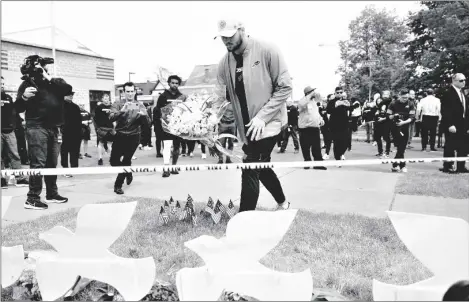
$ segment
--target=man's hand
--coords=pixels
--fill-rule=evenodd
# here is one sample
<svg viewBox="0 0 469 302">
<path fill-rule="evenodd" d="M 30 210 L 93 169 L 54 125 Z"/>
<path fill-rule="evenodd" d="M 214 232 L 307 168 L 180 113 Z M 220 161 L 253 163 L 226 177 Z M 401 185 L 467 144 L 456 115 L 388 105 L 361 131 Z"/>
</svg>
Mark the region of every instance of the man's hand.
<svg viewBox="0 0 469 302">
<path fill-rule="evenodd" d="M 52 79 L 52 76 L 48 74 L 48 72 L 38 63 L 34 66 L 38 69 L 42 69 L 42 73 L 43 77 L 49 81 Z"/>
<path fill-rule="evenodd" d="M 450 126 L 452 127 L 448 127 L 450 128 L 448 129 L 450 133 L 456 133 L 457 130 L 455 126 Z"/>
<path fill-rule="evenodd" d="M 246 135 L 249 138 L 250 135 L 252 134 L 251 140 L 260 140 L 260 139 L 265 127 L 265 122 L 260 119 L 256 117 L 255 117 L 245 126 L 248 127 L 249 127 L 247 132 Z"/>
<path fill-rule="evenodd" d="M 27 89 L 26 87 L 24 94 L 23 92 L 23 96 L 22 96 L 24 100 L 28 100 L 33 97 L 34 97 L 37 92 L 37 89 L 33 87 L 28 87 Z"/>
<path fill-rule="evenodd" d="M 384 118 L 378 118 L 378 122 L 382 122 L 386 120 L 386 118 L 382 117 Z"/>
</svg>

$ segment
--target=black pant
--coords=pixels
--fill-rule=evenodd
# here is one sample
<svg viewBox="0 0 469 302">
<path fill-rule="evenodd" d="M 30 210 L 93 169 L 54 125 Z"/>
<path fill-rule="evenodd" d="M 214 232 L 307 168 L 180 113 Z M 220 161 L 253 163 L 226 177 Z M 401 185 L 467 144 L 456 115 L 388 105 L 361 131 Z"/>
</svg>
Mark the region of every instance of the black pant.
<svg viewBox="0 0 469 302">
<path fill-rule="evenodd" d="M 140 143 L 143 147 L 151 145 L 151 126 L 147 125 L 142 125 L 141 128 L 141 136 Z"/>
<path fill-rule="evenodd" d="M 260 189 L 260 181 L 270 193 L 278 204 L 285 202 L 285 198 L 282 187 L 278 178 L 274 171 L 270 169 L 242 169 L 242 183 L 240 203 L 240 212 L 252 210 L 255 210 L 257 205 Z M 245 154 L 243 161 L 245 163 L 270 162 L 272 150 L 275 146 L 278 137 L 275 136 L 257 141 L 251 141 L 243 146 L 242 148 Z"/>
<path fill-rule="evenodd" d="M 284 135 L 285 130 L 286 132 L 286 127 L 285 129 L 282 129 L 280 133 L 276 136 L 276 144 L 278 148 L 282 148 L 281 147 L 285 133 Z"/>
<path fill-rule="evenodd" d="M 348 142 L 347 146 L 348 150 L 351 150 L 352 148 L 352 142 L 353 132 L 356 132 L 358 129 L 358 121 L 359 117 L 351 117 L 351 119 L 349 123 L 348 136 Z"/>
<path fill-rule="evenodd" d="M 28 150 L 27 148 L 25 132 L 23 125 L 17 125 L 17 127 L 15 130 L 15 132 L 17 143 L 18 152 L 20 157 L 21 163 L 24 164 L 28 162 L 29 160 Z"/>
<path fill-rule="evenodd" d="M 409 136 L 409 124 L 399 127 L 393 125 L 391 130 L 393 135 L 394 142 L 397 147 L 397 151 L 394 159 L 403 159 L 407 147 Z M 398 166 L 403 169 L 406 165 L 405 161 L 402 163 L 393 163 L 393 168 Z"/>
<path fill-rule="evenodd" d="M 295 150 L 298 150 L 299 148 L 299 143 L 297 134 L 296 129 L 298 127 L 294 126 L 293 127 L 289 127 L 284 130 L 286 131 L 283 131 L 283 140 L 281 146 L 281 151 L 285 151 L 286 148 L 288 144 L 289 138 L 291 136 L 293 140 Z"/>
<path fill-rule="evenodd" d="M 322 133 L 325 146 L 325 152 L 328 156 L 329 155 L 332 143 L 332 139 L 331 132 L 327 125 L 321 127 L 321 133 Z"/>
<path fill-rule="evenodd" d="M 415 133 L 414 137 L 419 137 L 420 131 L 421 133 L 421 128 L 424 127 L 420 124 L 422 123 L 417 121 L 415 123 Z"/>
<path fill-rule="evenodd" d="M 63 137 L 63 141 L 61 145 L 60 155 L 61 157 L 61 164 L 63 168 L 68 168 L 68 158 L 70 154 L 70 167 L 75 168 L 73 167 L 78 167 L 79 163 L 79 157 L 81 140 L 74 139 L 76 140 L 64 138 Z"/>
<path fill-rule="evenodd" d="M 469 134 L 463 133 L 451 133 L 446 129 L 445 136 L 445 145 L 443 157 L 454 157 L 456 152 L 458 157 L 464 157 L 468 155 L 469 151 Z M 461 170 L 465 168 L 465 163 L 465 161 L 457 162 L 457 170 Z M 452 162 L 444 162 L 443 167 L 448 170 L 453 164 Z M 458 129 L 456 131 L 462 131 Z"/>
<path fill-rule="evenodd" d="M 390 126 L 387 120 L 383 122 L 375 122 L 374 139 L 377 143 L 378 151 L 379 154 L 383 154 L 383 144 L 382 140 L 384 140 L 386 145 L 385 146 L 385 151 L 387 155 L 389 155 L 391 147 L 390 131 Z"/>
<path fill-rule="evenodd" d="M 195 151 L 195 145 L 197 141 L 191 140 L 193 141 L 187 141 L 187 145 L 188 151 L 189 154 Z M 201 151 L 204 155 L 206 152 L 206 147 L 203 143 L 199 142 L 201 145 Z"/>
<path fill-rule="evenodd" d="M 160 138 L 158 134 L 159 134 L 158 129 L 157 131 L 156 126 L 154 130 L 155 134 L 155 144 L 157 155 L 161 155 L 162 141 Z"/>
<path fill-rule="evenodd" d="M 323 161 L 321 150 L 320 129 L 312 127 L 307 127 L 309 128 L 299 129 L 300 139 L 300 143 L 304 160 L 307 161 L 311 161 L 311 154 L 313 155 L 314 161 Z"/>
<path fill-rule="evenodd" d="M 432 116 L 424 115 L 422 118 L 421 126 L 422 142 L 422 149 L 426 149 L 428 142 L 429 142 L 431 149 L 435 149 L 435 144 L 437 128 L 438 121 L 439 117 L 437 116 Z"/>
<path fill-rule="evenodd" d="M 56 168 L 59 151 L 58 135 L 59 131 L 57 127 L 53 127 L 47 128 L 39 126 L 28 127 L 26 131 L 30 155 L 30 169 L 51 168 Z M 39 199 L 42 192 L 42 182 L 43 176 L 30 176 L 29 181 L 29 187 L 28 198 Z M 49 176 L 44 176 L 44 180 L 46 185 L 46 197 L 53 197 L 58 194 L 57 181 L 57 175 L 51 175 Z"/>
<path fill-rule="evenodd" d="M 131 166 L 131 161 L 134 154 L 139 144 L 140 140 L 140 135 L 124 135 L 117 133 L 114 140 L 110 158 L 110 162 L 111 166 Z M 123 184 L 126 177 L 131 175 L 131 173 L 119 173 L 115 181 L 115 188 L 121 188 Z"/>
<path fill-rule="evenodd" d="M 344 155 L 347 149 L 348 141 L 348 129 L 345 129 L 341 130 L 333 130 L 332 133 L 332 138 L 334 146 L 333 145 L 334 157 L 336 160 L 340 160 L 342 155 Z"/>
</svg>

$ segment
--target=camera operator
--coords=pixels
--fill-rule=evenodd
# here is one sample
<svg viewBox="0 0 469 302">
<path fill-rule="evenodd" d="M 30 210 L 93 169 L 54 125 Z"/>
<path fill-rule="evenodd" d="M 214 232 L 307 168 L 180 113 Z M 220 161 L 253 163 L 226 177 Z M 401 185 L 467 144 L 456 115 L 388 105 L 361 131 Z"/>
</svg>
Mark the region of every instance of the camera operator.
<svg viewBox="0 0 469 302">
<path fill-rule="evenodd" d="M 414 107 L 414 103 L 409 101 L 409 91 L 403 88 L 400 93 L 398 100 L 393 100 L 387 110 L 388 117 L 392 121 L 391 130 L 395 145 L 396 143 L 397 149 L 395 159 L 403 159 L 408 142 L 409 130 L 409 124 L 416 119 L 415 118 L 416 108 Z M 407 172 L 406 163 L 402 162 L 403 163 L 393 163 L 392 172 Z"/>
<path fill-rule="evenodd" d="M 47 65 L 55 62 L 50 58 L 43 58 L 37 55 L 33 55 L 26 58 L 21 68 L 23 81 L 18 90 L 16 104 L 17 112 L 25 112 L 26 130 L 30 156 L 30 168 L 34 169 L 49 168 L 56 168 L 60 148 L 58 141 L 59 127 L 63 125 L 64 107 L 64 96 L 73 88 L 61 78 L 53 78 L 48 74 Z M 46 198 L 45 203 L 41 202 L 40 195 L 42 191 L 42 176 L 30 176 L 28 196 L 24 206 L 27 209 L 31 209 L 44 210 L 48 208 L 47 203 L 66 203 L 68 199 L 59 195 L 57 185 L 57 175 L 44 176 L 44 180 L 46 185 Z"/>
</svg>

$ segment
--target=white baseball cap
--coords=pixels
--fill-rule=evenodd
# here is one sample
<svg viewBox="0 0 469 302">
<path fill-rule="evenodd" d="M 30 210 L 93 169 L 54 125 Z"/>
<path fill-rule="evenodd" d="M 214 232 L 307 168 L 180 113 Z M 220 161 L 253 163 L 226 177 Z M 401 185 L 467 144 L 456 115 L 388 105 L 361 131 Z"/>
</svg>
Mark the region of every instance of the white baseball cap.
<svg viewBox="0 0 469 302">
<path fill-rule="evenodd" d="M 235 20 L 220 20 L 218 23 L 218 35 L 213 38 L 215 39 L 219 36 L 226 37 L 230 37 L 234 36 L 238 29 L 244 27 L 243 23 L 239 21 Z"/>
</svg>

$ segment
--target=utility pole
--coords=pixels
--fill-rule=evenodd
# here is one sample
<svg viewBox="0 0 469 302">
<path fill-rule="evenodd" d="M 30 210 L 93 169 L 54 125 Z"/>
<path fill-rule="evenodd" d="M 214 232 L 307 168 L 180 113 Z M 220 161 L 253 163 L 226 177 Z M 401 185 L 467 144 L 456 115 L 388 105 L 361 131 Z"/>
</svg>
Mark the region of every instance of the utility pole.
<svg viewBox="0 0 469 302">
<path fill-rule="evenodd" d="M 55 36 L 56 34 L 54 16 L 54 1 L 51 1 L 50 5 L 51 25 L 51 40 L 52 56 L 54 60 L 53 73 L 53 77 L 57 77 L 56 71 L 57 69 L 56 53 L 55 44 Z"/>
</svg>

